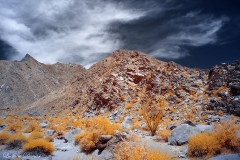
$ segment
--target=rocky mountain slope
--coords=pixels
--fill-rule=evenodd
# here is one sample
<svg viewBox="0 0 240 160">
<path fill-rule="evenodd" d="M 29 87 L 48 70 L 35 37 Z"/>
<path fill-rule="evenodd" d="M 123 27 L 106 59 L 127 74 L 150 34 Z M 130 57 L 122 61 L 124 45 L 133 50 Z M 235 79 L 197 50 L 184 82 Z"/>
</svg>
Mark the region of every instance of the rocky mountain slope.
<svg viewBox="0 0 240 160">
<path fill-rule="evenodd" d="M 3 112 L 8 109 L 11 109 L 17 106 L 21 106 L 29 104 L 37 100 L 60 87 L 69 84 L 73 78 L 78 77 L 76 76 L 80 77 L 86 70 L 85 68 L 79 65 L 71 64 L 67 64 L 57 63 L 53 65 L 48 65 L 38 62 L 34 58 L 27 54 L 21 61 L 13 61 L 15 62 L 8 61 L 0 61 L 0 104 L 0 108 Z"/>
<path fill-rule="evenodd" d="M 192 119 L 203 120 L 207 119 L 206 114 L 203 110 L 208 110 L 212 96 L 210 92 L 221 87 L 218 87 L 213 89 L 207 85 L 213 83 L 213 78 L 208 77 L 210 70 L 193 69 L 181 66 L 173 62 L 168 63 L 154 59 L 147 55 L 138 51 L 118 50 L 110 56 L 91 67 L 82 77 L 78 78 L 70 85 L 53 92 L 32 104 L 26 107 L 24 113 L 28 111 L 32 112 L 37 110 L 41 113 L 55 114 L 57 111 L 60 112 L 64 109 L 70 109 L 74 112 L 84 111 L 84 116 L 92 116 L 111 111 L 118 112 L 118 117 L 127 111 L 134 113 L 142 104 L 140 103 L 143 95 L 154 100 L 162 96 L 169 102 L 165 110 L 165 115 L 174 120 L 183 119 Z M 131 109 L 126 109 L 126 105 L 132 105 Z M 56 108 L 53 113 L 52 108 Z M 222 109 L 222 111 L 227 112 L 226 110 Z M 224 90 L 228 90 L 227 86 Z"/>
<path fill-rule="evenodd" d="M 68 85 L 59 88 L 28 105 L 22 107 L 21 114 L 31 113 L 56 115 L 66 109 L 71 110 L 72 113 L 80 113 L 85 117 L 102 114 L 111 111 L 109 115 L 112 119 L 116 119 L 125 114 L 139 116 L 140 107 L 145 104 L 142 101 L 150 98 L 154 104 L 159 98 L 163 98 L 167 100 L 167 104 L 164 110 L 165 117 L 172 120 L 180 120 L 203 121 L 208 122 L 215 121 L 219 121 L 219 115 L 226 113 L 231 113 L 239 116 L 239 84 L 240 80 L 239 75 L 239 62 L 232 64 L 223 64 L 220 66 L 216 66 L 209 70 L 184 67 L 172 62 L 167 63 L 153 58 L 143 53 L 138 51 L 118 50 L 105 59 L 94 65 L 85 72 L 71 81 Z M 79 73 L 83 73 L 82 69 Z"/>
</svg>

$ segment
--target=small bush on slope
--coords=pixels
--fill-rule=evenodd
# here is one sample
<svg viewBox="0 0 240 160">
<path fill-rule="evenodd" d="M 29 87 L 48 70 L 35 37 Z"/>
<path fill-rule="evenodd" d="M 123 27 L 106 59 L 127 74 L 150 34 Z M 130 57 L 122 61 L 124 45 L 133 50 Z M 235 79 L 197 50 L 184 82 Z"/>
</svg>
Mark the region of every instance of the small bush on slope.
<svg viewBox="0 0 240 160">
<path fill-rule="evenodd" d="M 1 132 L 0 135 L 0 145 L 3 144 L 5 144 L 7 140 L 11 137 L 11 133 L 10 135 L 9 133 L 4 131 L 5 132 Z"/>
<path fill-rule="evenodd" d="M 139 146 L 131 144 L 128 142 L 125 141 L 119 144 L 115 147 L 113 153 L 114 151 L 114 156 L 116 160 L 152 160 L 171 160 L 171 157 L 165 153 L 163 153 L 159 150 L 148 149 L 147 150 L 145 146 Z"/>
<path fill-rule="evenodd" d="M 16 120 L 18 121 L 8 124 L 10 125 L 6 127 L 6 130 L 17 132 L 21 130 L 23 126 L 23 122 L 21 121 Z"/>
<path fill-rule="evenodd" d="M 158 130 L 157 136 L 160 136 L 162 139 L 163 140 L 166 142 L 168 142 L 168 136 L 170 135 L 171 131 L 172 130 L 164 129 L 159 131 Z"/>
<path fill-rule="evenodd" d="M 27 143 L 27 144 L 23 146 L 23 150 L 29 152 L 34 152 L 43 153 L 47 155 L 53 154 L 51 153 L 54 151 L 54 147 L 53 144 L 43 139 L 38 139 L 36 140 L 32 140 L 28 142 L 30 143 Z"/>
<path fill-rule="evenodd" d="M 28 138 L 31 139 L 42 139 L 44 137 L 44 133 L 36 131 L 33 131 L 29 136 Z"/>
<path fill-rule="evenodd" d="M 212 157 L 216 152 L 220 150 L 221 146 L 216 140 L 216 138 L 210 133 L 199 133 L 201 134 L 197 134 L 190 137 L 189 141 L 188 152 L 189 156 L 193 156 L 200 157 L 206 155 L 208 156 L 206 157 Z"/>
<path fill-rule="evenodd" d="M 26 129 L 25 130 L 26 133 L 29 133 L 33 131 L 40 131 L 41 129 L 41 128 L 38 124 L 37 122 L 33 121 L 31 121 L 28 125 Z"/>
<path fill-rule="evenodd" d="M 221 151 L 224 147 L 230 149 L 234 150 L 238 147 L 240 143 L 239 138 L 237 138 L 237 134 L 235 125 L 235 121 L 230 121 L 228 122 L 224 122 L 220 124 L 214 126 L 214 130 L 210 133 L 202 133 L 195 135 L 191 136 L 189 140 L 188 150 L 188 154 L 191 156 L 195 156 L 199 157 L 204 156 L 211 157 L 215 154 Z"/>
<path fill-rule="evenodd" d="M 80 128 L 81 128 L 85 131 L 83 132 L 82 132 L 75 137 L 75 144 L 79 144 L 81 148 L 82 151 L 86 152 L 90 152 L 95 149 L 96 146 L 95 146 L 98 141 L 99 136 L 102 135 L 111 134 L 111 135 L 115 134 L 115 131 L 120 128 L 120 125 L 114 124 L 112 124 L 108 118 L 101 116 L 97 117 L 91 118 L 87 118 L 81 121 L 81 124 L 79 124 Z"/>
<path fill-rule="evenodd" d="M 7 148 L 12 149 L 17 148 L 21 148 L 23 144 L 24 144 L 28 141 L 26 137 L 21 133 L 16 133 L 12 135 L 11 135 L 9 139 L 6 141 L 7 147 Z"/>
<path fill-rule="evenodd" d="M 142 105 L 141 115 L 142 113 L 143 117 L 143 118 L 147 125 L 150 131 L 152 136 L 154 136 L 158 128 L 158 126 L 162 120 L 163 116 L 163 111 L 166 105 L 166 100 L 162 98 L 160 99 L 158 99 L 157 103 L 151 100 L 153 99 L 149 98 L 148 99 L 145 103 L 144 101 L 141 105 Z"/>
</svg>

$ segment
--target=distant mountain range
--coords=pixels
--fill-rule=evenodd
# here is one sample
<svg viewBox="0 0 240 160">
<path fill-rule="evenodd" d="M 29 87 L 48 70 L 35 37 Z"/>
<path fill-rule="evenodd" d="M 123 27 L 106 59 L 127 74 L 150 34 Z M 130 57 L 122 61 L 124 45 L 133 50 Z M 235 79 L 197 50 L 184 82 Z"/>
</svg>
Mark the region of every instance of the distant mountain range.
<svg viewBox="0 0 240 160">
<path fill-rule="evenodd" d="M 187 68 L 173 62 L 164 62 L 153 58 L 139 51 L 118 50 L 105 59 L 97 63 L 90 68 L 86 69 L 80 65 L 72 64 L 65 64 L 57 63 L 53 65 L 47 65 L 37 61 L 29 55 L 25 56 L 22 61 L 17 61 L 13 62 L 7 61 L 0 61 L 0 99 L 1 113 L 6 114 L 11 112 L 15 112 L 20 114 L 41 115 L 56 115 L 64 110 L 70 110 L 74 113 L 81 112 L 84 117 L 97 115 L 109 112 L 113 113 L 124 114 L 127 105 L 132 106 L 127 109 L 133 112 L 139 110 L 143 100 L 150 99 L 154 103 L 161 97 L 166 99 L 168 103 L 164 111 L 164 115 L 172 120 L 193 119 L 196 121 L 207 121 L 222 113 L 231 113 L 240 116 L 240 64 L 237 60 L 234 64 L 223 64 L 220 66 L 215 66 L 210 70 L 205 70 L 194 68 Z"/>
</svg>

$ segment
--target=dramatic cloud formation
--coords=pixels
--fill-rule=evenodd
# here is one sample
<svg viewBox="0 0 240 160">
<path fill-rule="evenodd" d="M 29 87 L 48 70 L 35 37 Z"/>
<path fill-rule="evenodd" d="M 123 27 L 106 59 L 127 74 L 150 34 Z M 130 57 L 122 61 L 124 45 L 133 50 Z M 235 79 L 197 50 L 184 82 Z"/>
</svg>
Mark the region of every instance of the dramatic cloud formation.
<svg viewBox="0 0 240 160">
<path fill-rule="evenodd" d="M 171 1 L 155 1 L 151 0 L 140 3 L 137 1 L 123 1 L 99 0 L 83 0 L 79 1 L 75 0 L 43 0 L 39 1 L 25 0 L 21 1 L 17 0 L 1 0 L 0 13 L 0 39 L 13 48 L 9 52 L 9 59 L 14 60 L 20 60 L 28 53 L 41 62 L 48 63 L 54 63 L 58 61 L 67 63 L 70 62 L 78 63 L 88 67 L 105 57 L 114 51 L 121 48 L 141 50 L 157 58 L 174 59 L 178 59 L 190 55 L 185 46 L 200 46 L 208 44 L 213 44 L 218 42 L 218 37 L 217 35 L 224 23 L 228 21 L 227 17 L 216 18 L 211 15 L 203 14 L 199 11 L 182 12 L 180 15 L 172 16 L 168 16 L 169 13 L 177 10 L 181 11 L 182 7 L 180 4 L 176 4 Z"/>
</svg>

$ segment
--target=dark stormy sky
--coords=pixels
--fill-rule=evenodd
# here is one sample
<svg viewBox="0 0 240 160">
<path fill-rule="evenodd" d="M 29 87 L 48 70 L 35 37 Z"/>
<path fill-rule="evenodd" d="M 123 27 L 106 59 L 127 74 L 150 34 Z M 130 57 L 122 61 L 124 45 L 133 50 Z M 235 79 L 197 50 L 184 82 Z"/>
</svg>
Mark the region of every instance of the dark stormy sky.
<svg viewBox="0 0 240 160">
<path fill-rule="evenodd" d="M 44 63 L 69 62 L 81 64 L 88 67 L 109 55 L 114 51 L 118 49 L 130 49 L 142 51 L 156 58 L 166 61 L 174 61 L 182 65 L 190 67 L 206 68 L 210 68 L 215 65 L 224 62 L 231 63 L 240 58 L 240 0 L 50 0 L 0 0 L 0 60 L 21 60 L 27 53 L 31 55 L 39 61 Z"/>
</svg>

